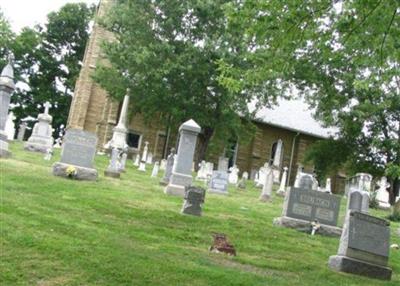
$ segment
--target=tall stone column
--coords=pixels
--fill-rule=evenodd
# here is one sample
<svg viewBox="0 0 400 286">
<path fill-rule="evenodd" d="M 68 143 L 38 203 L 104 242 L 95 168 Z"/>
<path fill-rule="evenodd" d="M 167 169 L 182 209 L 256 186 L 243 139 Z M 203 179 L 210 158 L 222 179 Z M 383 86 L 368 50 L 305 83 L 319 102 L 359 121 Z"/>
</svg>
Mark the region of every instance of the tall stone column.
<svg viewBox="0 0 400 286">
<path fill-rule="evenodd" d="M 194 120 L 190 119 L 181 125 L 179 129 L 179 140 L 178 151 L 176 159 L 175 158 L 172 174 L 168 185 L 166 186 L 165 191 L 166 194 L 179 196 L 183 197 L 185 193 L 185 187 L 191 185 L 192 179 L 191 169 L 196 145 L 197 137 L 201 130 L 201 128 Z"/>
<path fill-rule="evenodd" d="M 107 144 L 109 148 L 113 149 L 114 148 L 119 149 L 125 152 L 126 151 L 128 147 L 127 142 L 127 135 L 128 131 L 126 126 L 128 109 L 129 101 L 129 90 L 128 88 L 125 96 L 123 102 L 119 119 L 117 126 L 114 127 L 113 132 L 113 136 L 109 143 Z"/>
<path fill-rule="evenodd" d="M 15 89 L 14 76 L 12 64 L 13 58 L 11 55 L 8 59 L 8 64 L 4 67 L 0 76 L 0 157 L 7 157 L 11 156 L 11 152 L 8 149 L 8 142 L 7 135 L 5 131 L 5 126 L 8 115 L 10 100 L 11 96 Z"/>
</svg>

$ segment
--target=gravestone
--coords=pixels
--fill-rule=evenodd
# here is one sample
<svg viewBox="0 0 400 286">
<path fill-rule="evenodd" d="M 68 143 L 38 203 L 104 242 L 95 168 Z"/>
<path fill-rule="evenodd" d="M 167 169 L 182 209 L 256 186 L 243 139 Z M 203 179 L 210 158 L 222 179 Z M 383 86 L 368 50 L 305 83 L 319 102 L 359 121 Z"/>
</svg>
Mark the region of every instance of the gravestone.
<svg viewBox="0 0 400 286">
<path fill-rule="evenodd" d="M 119 159 L 120 152 L 115 146 L 111 151 L 111 155 L 108 167 L 107 168 L 104 172 L 104 175 L 108 177 L 116 178 L 120 178 L 120 174 L 121 172 L 118 161 Z"/>
<path fill-rule="evenodd" d="M 161 185 L 168 185 L 172 172 L 173 167 L 175 158 L 175 148 L 171 148 L 171 151 L 167 158 L 166 166 L 163 178 L 162 179 L 160 182 Z"/>
<path fill-rule="evenodd" d="M 10 112 L 7 118 L 6 124 L 5 127 L 5 131 L 7 135 L 7 139 L 10 141 L 13 141 L 15 136 L 15 125 L 14 121 L 16 118 L 13 112 Z"/>
<path fill-rule="evenodd" d="M 49 114 L 50 103 L 46 102 L 44 105 L 45 108 L 44 113 L 38 114 L 38 122 L 34 125 L 32 133 L 28 141 L 24 145 L 24 150 L 39 152 L 46 153 L 47 149 L 52 148 L 54 140 L 52 136 L 53 130 L 51 126 L 52 118 Z"/>
<path fill-rule="evenodd" d="M 228 193 L 228 173 L 225 171 L 213 171 L 213 173 L 210 181 L 209 186 L 208 192 L 211 193 L 227 195 Z"/>
<path fill-rule="evenodd" d="M 149 142 L 147 141 L 146 140 L 145 145 L 143 151 L 142 156 L 140 161 L 138 170 L 144 172 L 146 171 L 146 165 L 148 153 L 148 146 Z"/>
<path fill-rule="evenodd" d="M 45 157 L 44 155 L 44 160 L 49 161 L 51 160 L 53 153 L 52 149 L 49 148 L 47 151 Z"/>
<path fill-rule="evenodd" d="M 284 171 L 282 175 L 282 176 L 279 188 L 277 191 L 277 195 L 283 197 L 285 196 L 286 192 L 286 185 L 287 175 L 288 167 L 284 167 L 283 169 Z"/>
<path fill-rule="evenodd" d="M 158 176 L 159 168 L 159 162 L 157 162 L 159 161 L 155 162 L 152 172 L 151 177 L 156 177 Z"/>
<path fill-rule="evenodd" d="M 207 176 L 206 163 L 203 159 L 199 164 L 199 168 L 197 173 L 196 180 L 205 181 L 207 178 Z"/>
<path fill-rule="evenodd" d="M 259 199 L 263 202 L 270 202 L 272 199 L 272 195 L 273 181 L 274 183 L 273 176 L 273 169 L 271 166 L 267 165 L 264 169 L 265 175 L 264 174 L 265 181 L 263 185 L 262 191 Z"/>
<path fill-rule="evenodd" d="M 53 174 L 57 176 L 69 177 L 67 170 L 73 168 L 76 172 L 74 178 L 81 180 L 96 180 L 98 175 L 97 170 L 93 168 L 93 163 L 96 152 L 97 136 L 93 133 L 77 129 L 68 129 L 64 137 L 61 154 L 61 160 L 53 165 Z"/>
<path fill-rule="evenodd" d="M 274 219 L 274 224 L 296 229 L 300 231 L 310 231 L 310 222 L 318 221 L 321 227 L 317 232 L 323 235 L 336 236 L 341 236 L 341 229 L 337 227 L 337 223 L 340 207 L 341 197 L 321 192 L 296 188 L 292 188 L 286 193 L 283 209 L 282 217 Z"/>
<path fill-rule="evenodd" d="M 162 159 L 160 165 L 160 170 L 165 170 L 166 168 L 167 160 L 166 159 Z"/>
<path fill-rule="evenodd" d="M 338 250 L 338 254 L 329 258 L 328 266 L 333 270 L 365 276 L 385 280 L 391 280 L 392 269 L 388 267 L 388 262 L 390 246 L 390 231 L 389 222 L 383 219 L 379 218 L 354 210 L 350 210 L 346 216 Z"/>
<path fill-rule="evenodd" d="M 137 167 L 139 167 L 140 161 L 140 154 L 135 154 L 135 157 L 133 165 Z"/>
<path fill-rule="evenodd" d="M 11 156 L 11 152 L 8 149 L 8 142 L 7 135 L 5 131 L 5 127 L 7 119 L 9 108 L 10 100 L 11 96 L 15 89 L 13 65 L 13 57 L 11 54 L 8 58 L 8 64 L 4 67 L 0 76 L 0 158 L 6 158 Z"/>
<path fill-rule="evenodd" d="M 301 176 L 303 173 L 303 167 L 300 163 L 298 166 L 296 175 L 294 184 L 294 188 L 299 188 L 299 184 Z"/>
<path fill-rule="evenodd" d="M 176 158 L 174 162 L 172 173 L 169 183 L 165 189 L 165 193 L 171 195 L 184 196 L 185 187 L 191 185 L 193 179 L 191 169 L 193 161 L 194 153 L 196 147 L 197 137 L 201 130 L 200 126 L 193 120 L 191 119 L 181 125 L 179 129 L 179 145 L 177 154 Z"/>
<path fill-rule="evenodd" d="M 330 193 L 332 193 L 331 188 L 331 180 L 332 179 L 328 178 L 326 180 L 325 188 L 325 192 Z"/>
<path fill-rule="evenodd" d="M 299 178 L 298 187 L 298 188 L 308 190 L 313 190 L 313 179 L 312 175 L 304 173 L 301 173 Z"/>
<path fill-rule="evenodd" d="M 120 167 L 120 172 L 125 172 L 126 164 L 127 157 L 127 153 L 122 151 L 123 152 L 121 156 L 120 154 L 120 164 L 119 169 Z"/>
<path fill-rule="evenodd" d="M 53 148 L 60 149 L 62 144 L 62 140 L 60 137 L 55 140 L 55 145 L 54 143 Z"/>
<path fill-rule="evenodd" d="M 345 195 L 347 196 L 351 188 L 354 188 L 369 192 L 370 194 L 371 190 L 371 187 L 373 176 L 367 173 L 357 173 L 356 175 L 346 180 L 345 189 Z"/>
<path fill-rule="evenodd" d="M 201 207 L 205 200 L 205 190 L 202 188 L 191 186 L 187 186 L 189 187 L 185 187 L 184 201 L 183 206 L 181 212 L 184 214 L 192 215 L 197 216 L 201 216 L 202 214 L 202 209 Z"/>
<path fill-rule="evenodd" d="M 222 157 L 219 157 L 218 161 L 218 165 L 217 167 L 218 171 L 223 171 L 228 172 L 229 163 L 229 159 L 225 157 L 221 156 Z"/>
<path fill-rule="evenodd" d="M 214 167 L 214 164 L 210 162 L 206 162 L 206 166 L 205 170 L 206 178 L 210 178 L 212 175 Z"/>
<path fill-rule="evenodd" d="M 230 184 L 237 184 L 238 180 L 238 176 L 239 170 L 236 165 L 235 165 L 230 168 L 229 167 L 230 174 L 229 172 L 228 180 Z"/>
<path fill-rule="evenodd" d="M 17 136 L 17 140 L 20 141 L 24 141 L 25 134 L 27 127 L 27 126 L 26 122 L 22 122 L 19 127 L 18 133 Z"/>
<path fill-rule="evenodd" d="M 390 209 L 391 206 L 389 202 L 389 193 L 387 190 L 390 186 L 391 185 L 387 182 L 387 178 L 386 177 L 382 177 L 379 182 L 379 187 L 376 194 L 376 200 L 378 203 L 378 208 L 383 209 Z"/>
<path fill-rule="evenodd" d="M 147 156 L 146 163 L 147 164 L 152 164 L 153 162 L 153 155 L 150 151 Z"/>
<path fill-rule="evenodd" d="M 116 148 L 124 152 L 126 152 L 128 147 L 127 142 L 127 136 L 128 130 L 126 126 L 128 112 L 129 98 L 130 91 L 131 90 L 127 89 L 123 101 L 118 122 L 118 123 L 113 129 L 113 134 L 111 139 L 106 145 L 106 149 L 111 148 L 111 149 Z"/>
</svg>

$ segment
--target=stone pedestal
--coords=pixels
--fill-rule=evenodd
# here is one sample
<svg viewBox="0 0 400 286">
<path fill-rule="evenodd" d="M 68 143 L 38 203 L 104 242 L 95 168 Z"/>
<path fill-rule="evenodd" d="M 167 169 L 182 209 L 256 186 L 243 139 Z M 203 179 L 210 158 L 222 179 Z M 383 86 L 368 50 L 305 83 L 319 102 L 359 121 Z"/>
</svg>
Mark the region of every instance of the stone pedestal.
<svg viewBox="0 0 400 286">
<path fill-rule="evenodd" d="M 37 152 L 46 153 L 48 149 L 52 149 L 54 141 L 52 134 L 52 128 L 51 124 L 52 120 L 52 116 L 48 115 L 50 105 L 47 101 L 44 106 L 45 106 L 45 112 L 38 115 L 38 122 L 34 126 L 31 137 L 28 140 L 24 145 L 24 149 L 29 151 L 33 151 Z"/>
<path fill-rule="evenodd" d="M 291 218 L 292 217 L 281 216 L 283 217 L 276 218 L 273 220 L 273 224 L 277 226 L 280 226 L 294 229 L 301 232 L 305 232 L 310 233 L 311 231 L 311 223 L 312 222 L 299 219 Z M 338 227 L 321 224 L 319 229 L 317 233 L 324 236 L 339 237 L 341 236 L 342 230 L 342 229 Z"/>
<path fill-rule="evenodd" d="M 8 141 L 7 136 L 1 129 L 0 131 L 0 158 L 7 158 L 11 157 L 11 153 L 8 149 L 9 144 Z"/>
<path fill-rule="evenodd" d="M 201 129 L 199 125 L 193 120 L 189 120 L 181 125 L 179 129 L 180 136 L 177 156 L 175 160 L 171 177 L 169 183 L 165 189 L 165 194 L 180 196 L 184 197 L 184 191 L 186 186 L 190 186 L 192 182 L 192 177 L 191 170 L 197 138 L 198 133 L 200 133 Z"/>
</svg>

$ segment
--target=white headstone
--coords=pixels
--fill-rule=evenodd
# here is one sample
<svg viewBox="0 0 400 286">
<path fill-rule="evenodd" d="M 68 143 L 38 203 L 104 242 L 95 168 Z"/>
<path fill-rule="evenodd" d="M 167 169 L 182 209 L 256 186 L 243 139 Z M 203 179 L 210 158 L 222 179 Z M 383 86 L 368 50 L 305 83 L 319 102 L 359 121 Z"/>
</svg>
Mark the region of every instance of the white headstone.
<svg viewBox="0 0 400 286">
<path fill-rule="evenodd" d="M 159 161 L 155 162 L 152 172 L 151 177 L 156 177 L 158 176 L 159 168 L 159 162 L 157 162 Z"/>
<path fill-rule="evenodd" d="M 166 159 L 162 159 L 160 165 L 160 170 L 165 170 L 166 169 L 167 161 Z"/>
<path fill-rule="evenodd" d="M 203 181 L 207 179 L 207 176 L 206 163 L 203 159 L 199 164 L 199 168 L 197 173 L 196 180 L 201 180 Z"/>
<path fill-rule="evenodd" d="M 331 186 L 331 180 L 332 179 L 328 178 L 326 180 L 325 192 L 330 193 L 332 193 Z"/>
<path fill-rule="evenodd" d="M 238 176 L 239 170 L 235 164 L 233 167 L 229 168 L 229 175 L 228 180 L 230 184 L 237 184 L 238 182 Z"/>
<path fill-rule="evenodd" d="M 379 189 L 377 190 L 376 199 L 378 203 L 380 208 L 384 208 L 385 209 L 390 208 L 389 198 L 389 194 L 387 190 L 388 187 L 390 186 L 388 182 L 386 177 L 382 177 L 380 181 L 379 182 Z"/>
<path fill-rule="evenodd" d="M 5 127 L 5 131 L 7 135 L 8 140 L 10 141 L 14 140 L 15 134 L 15 125 L 14 121 L 16 118 L 13 113 L 14 112 L 10 112 L 7 118 L 7 119 Z"/>
<path fill-rule="evenodd" d="M 152 164 L 153 162 L 153 155 L 150 151 L 147 156 L 146 163 L 148 164 Z"/>
<path fill-rule="evenodd" d="M 263 186 L 260 198 L 260 200 L 266 202 L 271 200 L 273 184 L 273 168 L 272 170 L 271 166 L 266 166 L 265 169 L 265 182 Z"/>
<path fill-rule="evenodd" d="M 148 150 L 148 146 L 149 142 L 147 141 L 146 140 L 142 155 L 139 166 L 138 170 L 141 171 L 146 171 L 146 166 Z"/>
<path fill-rule="evenodd" d="M 287 175 L 288 167 L 284 167 L 283 170 L 284 170 L 282 176 L 279 188 L 277 192 L 278 195 L 283 196 L 285 195 L 286 191 L 286 185 Z"/>
<path fill-rule="evenodd" d="M 137 167 L 139 167 L 140 161 L 140 154 L 135 154 L 135 159 L 133 165 Z"/>
</svg>

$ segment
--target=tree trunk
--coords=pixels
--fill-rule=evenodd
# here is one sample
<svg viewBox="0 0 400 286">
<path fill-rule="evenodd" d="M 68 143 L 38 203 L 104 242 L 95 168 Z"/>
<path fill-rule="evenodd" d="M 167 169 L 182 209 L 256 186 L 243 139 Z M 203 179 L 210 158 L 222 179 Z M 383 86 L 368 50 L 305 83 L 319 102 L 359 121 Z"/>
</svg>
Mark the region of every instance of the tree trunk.
<svg viewBox="0 0 400 286">
<path fill-rule="evenodd" d="M 400 179 L 398 178 L 394 179 L 388 179 L 389 183 L 390 183 L 389 194 L 389 203 L 392 205 L 394 205 L 396 197 L 399 193 L 400 185 Z"/>
<path fill-rule="evenodd" d="M 398 200 L 392 207 L 392 213 L 393 217 L 400 217 L 400 200 Z"/>
<path fill-rule="evenodd" d="M 206 153 L 211 139 L 214 133 L 214 129 L 210 127 L 206 127 L 201 131 L 203 131 L 199 136 L 199 142 L 198 149 L 195 162 L 195 171 L 199 170 L 198 169 L 199 163 L 203 160 L 205 160 Z"/>
</svg>

